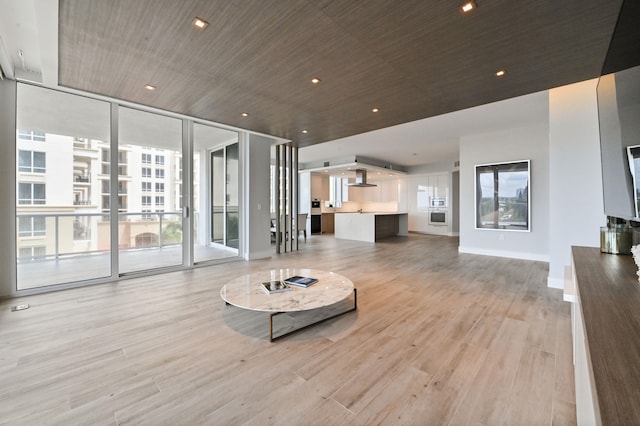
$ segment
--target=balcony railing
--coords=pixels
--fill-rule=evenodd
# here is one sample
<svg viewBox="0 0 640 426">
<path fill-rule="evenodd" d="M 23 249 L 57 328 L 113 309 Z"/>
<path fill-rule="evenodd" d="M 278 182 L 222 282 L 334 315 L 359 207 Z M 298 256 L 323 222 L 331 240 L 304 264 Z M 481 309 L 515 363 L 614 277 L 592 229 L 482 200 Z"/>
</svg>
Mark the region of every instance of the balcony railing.
<svg viewBox="0 0 640 426">
<path fill-rule="evenodd" d="M 25 223 L 34 223 L 34 218 L 43 218 L 38 223 L 45 222 L 45 232 L 38 232 L 38 241 L 44 242 L 39 246 L 44 245 L 46 254 L 42 256 L 26 255 L 20 256 L 20 248 L 31 248 L 35 243 L 33 238 L 28 239 L 18 235 L 18 262 L 39 259 L 57 259 L 61 257 L 87 255 L 109 252 L 111 247 L 110 215 L 106 213 L 17 213 L 17 229 L 20 229 L 20 219 L 31 219 Z M 119 250 L 133 250 L 145 248 L 159 248 L 178 245 L 182 243 L 182 214 L 179 210 L 171 212 L 119 212 L 118 234 L 121 239 L 118 243 Z"/>
</svg>

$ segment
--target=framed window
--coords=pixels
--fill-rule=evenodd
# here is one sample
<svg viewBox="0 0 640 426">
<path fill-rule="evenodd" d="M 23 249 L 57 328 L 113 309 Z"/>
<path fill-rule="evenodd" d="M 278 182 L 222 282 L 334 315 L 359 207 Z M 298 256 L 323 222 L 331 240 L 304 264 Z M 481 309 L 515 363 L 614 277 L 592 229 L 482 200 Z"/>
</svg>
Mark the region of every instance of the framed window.
<svg viewBox="0 0 640 426">
<path fill-rule="evenodd" d="M 152 175 L 151 168 L 143 167 L 142 170 L 142 177 L 152 177 Z"/>
<path fill-rule="evenodd" d="M 155 164 L 158 165 L 164 165 L 165 163 L 165 156 L 163 155 L 156 155 L 155 158 Z"/>
<path fill-rule="evenodd" d="M 476 208 L 476 229 L 491 229 L 525 231 L 530 231 L 530 160 L 475 166 Z"/>
<path fill-rule="evenodd" d="M 31 247 L 23 247 L 19 248 L 18 255 L 18 260 L 28 260 L 34 258 L 41 258 L 46 256 L 46 246 L 33 246 Z"/>
<path fill-rule="evenodd" d="M 165 187 L 164 183 L 155 183 L 155 192 L 163 193 L 165 189 Z"/>
<path fill-rule="evenodd" d="M 165 173 L 164 169 L 156 169 L 155 172 L 155 177 L 161 179 L 163 179 L 165 177 Z"/>
<path fill-rule="evenodd" d="M 155 199 L 155 205 L 158 206 L 163 206 L 164 204 L 165 197 L 163 196 L 156 196 Z"/>
<path fill-rule="evenodd" d="M 143 165 L 144 164 L 151 164 L 151 161 L 152 155 L 147 153 L 142 153 L 141 155 Z"/>
<path fill-rule="evenodd" d="M 152 188 L 152 186 L 151 182 L 141 182 L 141 188 L 142 192 L 151 192 Z"/>
<path fill-rule="evenodd" d="M 18 236 L 23 237 L 44 236 L 46 233 L 46 224 L 44 216 L 19 216 Z"/>
<path fill-rule="evenodd" d="M 18 204 L 45 204 L 46 198 L 45 196 L 46 192 L 45 188 L 45 184 L 31 183 L 19 183 L 18 194 Z"/>
<path fill-rule="evenodd" d="M 43 152 L 31 151 L 23 150 L 19 150 L 18 159 L 19 172 L 45 173 L 46 169 L 46 154 Z"/>
<path fill-rule="evenodd" d="M 44 132 L 40 132 L 28 130 L 19 130 L 18 133 L 18 138 L 22 140 L 28 140 L 41 142 L 45 142 L 46 138 Z"/>
<path fill-rule="evenodd" d="M 141 198 L 141 202 L 142 206 L 151 206 L 151 196 L 142 196 Z"/>
</svg>

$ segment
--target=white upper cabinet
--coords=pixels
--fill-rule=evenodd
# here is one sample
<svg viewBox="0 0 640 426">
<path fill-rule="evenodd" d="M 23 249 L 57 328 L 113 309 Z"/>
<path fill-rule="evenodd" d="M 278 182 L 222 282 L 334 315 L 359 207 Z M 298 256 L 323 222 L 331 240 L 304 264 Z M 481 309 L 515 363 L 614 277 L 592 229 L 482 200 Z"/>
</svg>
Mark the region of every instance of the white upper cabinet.
<svg viewBox="0 0 640 426">
<path fill-rule="evenodd" d="M 428 189 L 429 201 L 433 198 L 443 198 L 449 201 L 449 191 L 448 174 L 440 174 L 436 175 L 432 175 L 428 176 Z"/>
<path fill-rule="evenodd" d="M 321 174 L 312 173 L 311 178 L 311 199 L 324 200 L 329 200 L 329 176 L 325 176 Z"/>
</svg>

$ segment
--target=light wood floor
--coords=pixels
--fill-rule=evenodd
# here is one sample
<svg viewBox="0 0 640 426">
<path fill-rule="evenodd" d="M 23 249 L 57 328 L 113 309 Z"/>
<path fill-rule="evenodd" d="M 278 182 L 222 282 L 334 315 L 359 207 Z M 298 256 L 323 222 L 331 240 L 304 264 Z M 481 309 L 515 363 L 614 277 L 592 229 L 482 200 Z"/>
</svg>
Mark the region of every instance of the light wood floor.
<svg viewBox="0 0 640 426">
<path fill-rule="evenodd" d="M 569 304 L 562 301 L 562 292 L 546 288 L 547 264 L 457 253 L 458 239 L 413 234 L 408 237 L 388 239 L 375 244 L 337 240 L 330 236 L 311 236 L 299 251 L 257 261 L 233 263 L 0 302 L 0 424 L 147 424 L 356 425 L 386 424 L 519 425 L 576 424 L 571 345 Z M 358 289 L 358 311 L 327 321 L 272 343 L 268 341 L 268 315 L 225 306 L 218 293 L 224 283 L 237 275 L 277 267 L 304 267 L 332 270 L 350 278 Z M 277 328 L 288 329 L 310 319 L 304 316 L 277 316 Z M 31 309 L 10 313 L 11 305 L 29 302 Z"/>
</svg>

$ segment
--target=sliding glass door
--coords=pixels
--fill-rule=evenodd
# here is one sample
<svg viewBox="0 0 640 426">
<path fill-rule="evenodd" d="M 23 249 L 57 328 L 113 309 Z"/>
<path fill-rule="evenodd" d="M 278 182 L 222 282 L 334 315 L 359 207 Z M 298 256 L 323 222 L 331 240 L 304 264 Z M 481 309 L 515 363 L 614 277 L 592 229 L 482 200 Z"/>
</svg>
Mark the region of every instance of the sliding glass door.
<svg viewBox="0 0 640 426">
<path fill-rule="evenodd" d="M 50 286 L 101 282 L 124 275 L 162 268 L 191 267 L 194 263 L 237 257 L 240 245 L 239 132 L 197 123 L 190 120 L 141 110 L 60 91 L 17 83 L 16 178 L 16 205 L 17 291 Z"/>
<path fill-rule="evenodd" d="M 212 195 L 211 214 L 211 242 L 238 250 L 239 217 L 238 202 L 238 144 L 236 143 L 211 152 L 211 191 Z"/>
<path fill-rule="evenodd" d="M 183 265 L 182 182 L 182 120 L 120 106 L 118 113 L 119 144 L 118 151 L 118 233 L 119 271 L 122 274 L 169 266 Z"/>
<path fill-rule="evenodd" d="M 17 291 L 70 282 L 92 280 L 111 276 L 109 217 L 102 208 L 102 196 L 109 196 L 110 187 L 102 187 L 102 182 L 110 178 L 109 165 L 104 166 L 102 154 L 110 139 L 110 103 L 24 84 L 17 84 L 16 195 Z"/>
<path fill-rule="evenodd" d="M 194 187 L 194 206 L 197 210 L 195 217 L 196 242 L 194 254 L 194 261 L 198 262 L 238 256 L 239 242 L 239 149 L 237 132 L 204 125 L 194 124 L 194 167 Z M 196 179 L 196 173 L 199 169 L 199 173 Z"/>
</svg>

